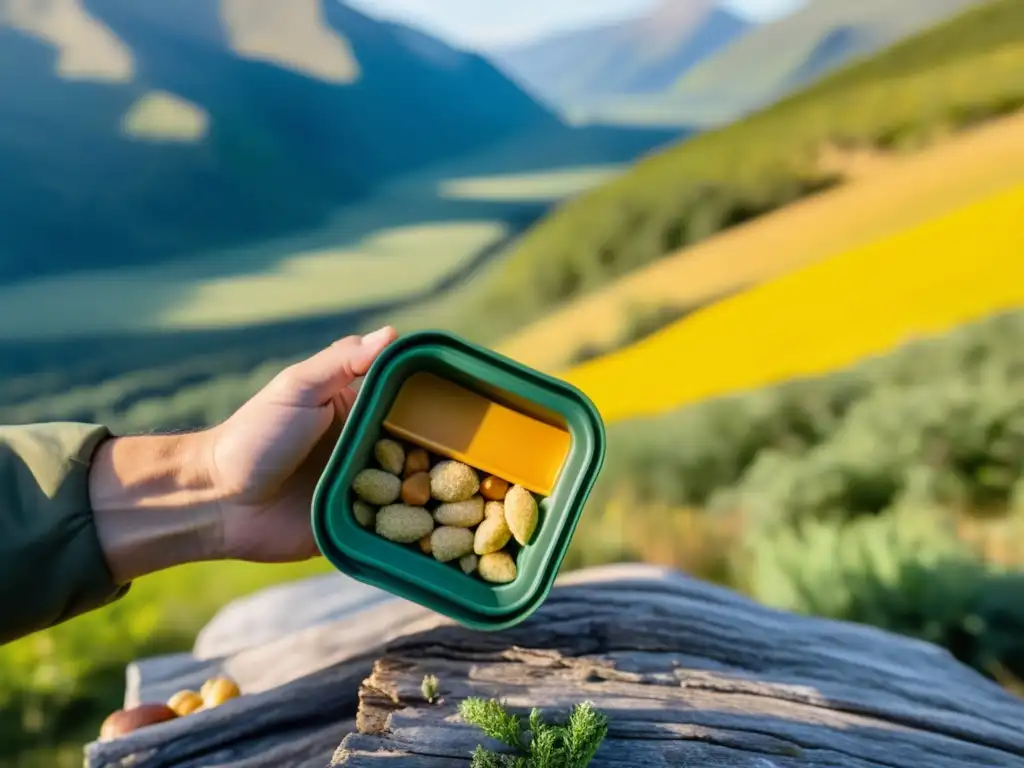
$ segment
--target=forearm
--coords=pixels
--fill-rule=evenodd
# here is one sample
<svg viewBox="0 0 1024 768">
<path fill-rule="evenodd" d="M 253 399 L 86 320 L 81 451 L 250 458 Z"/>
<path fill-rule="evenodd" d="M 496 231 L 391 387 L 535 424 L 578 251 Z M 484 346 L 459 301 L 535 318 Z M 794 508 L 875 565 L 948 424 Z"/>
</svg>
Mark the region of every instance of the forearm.
<svg viewBox="0 0 1024 768">
<path fill-rule="evenodd" d="M 98 538 L 114 582 L 123 585 L 143 575 L 188 562 L 217 559 L 223 556 L 221 522 L 218 506 L 220 499 L 205 470 L 206 433 L 121 437 L 108 440 L 97 449 L 89 474 L 89 496 Z"/>
</svg>

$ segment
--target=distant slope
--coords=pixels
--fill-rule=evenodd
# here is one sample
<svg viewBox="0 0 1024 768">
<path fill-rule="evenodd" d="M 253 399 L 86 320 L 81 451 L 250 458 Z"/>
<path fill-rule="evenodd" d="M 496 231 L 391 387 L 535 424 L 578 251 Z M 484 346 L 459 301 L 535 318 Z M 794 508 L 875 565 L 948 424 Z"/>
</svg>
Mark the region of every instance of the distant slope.
<svg viewBox="0 0 1024 768">
<path fill-rule="evenodd" d="M 760 26 L 706 59 L 682 76 L 674 88 L 673 100 L 689 110 L 727 120 L 776 100 L 857 57 L 869 54 L 980 2 L 975 0 L 814 0 L 798 11 L 773 23 Z"/>
<path fill-rule="evenodd" d="M 1024 185 L 1020 185 L 951 214 L 783 277 L 701 311 L 631 347 L 583 365 L 562 376 L 591 396 L 606 421 L 660 413 L 686 403 L 834 370 L 917 337 L 941 331 L 1003 310 L 1024 306 L 1024 230 L 1018 225 L 1024 205 Z"/>
<path fill-rule="evenodd" d="M 666 0 L 653 13 L 636 19 L 561 34 L 519 47 L 492 52 L 490 58 L 535 94 L 554 104 L 562 106 L 591 104 L 612 96 L 660 92 L 669 87 L 694 65 L 746 32 L 750 25 L 742 18 L 717 6 L 716 0 Z"/>
<path fill-rule="evenodd" d="M 333 0 L 57 0 L 44 4 L 0 1 L 0 280 L 95 267 L 144 262 L 314 226 L 340 203 L 358 197 L 388 177 L 486 148 L 519 136 L 557 134 L 566 130 L 560 121 L 480 57 L 459 51 L 404 26 L 374 21 Z"/>
<path fill-rule="evenodd" d="M 538 320 L 499 344 L 498 351 L 526 364 L 558 375 L 582 349 L 602 349 L 616 343 L 631 309 L 696 308 L 808 265 L 951 212 L 1024 181 L 1024 111 L 972 129 L 910 156 L 884 156 L 859 162 L 856 157 L 846 158 L 853 177 L 848 183 L 732 229 L 649 265 Z"/>
<path fill-rule="evenodd" d="M 460 310 L 462 318 L 453 326 L 491 344 L 562 306 L 668 254 L 802 199 L 837 181 L 834 170 L 821 164 L 822 152 L 831 148 L 858 146 L 897 150 L 927 146 L 935 138 L 1024 107 L 1024 1 L 995 0 L 836 73 L 772 107 L 722 129 L 705 132 L 671 148 L 650 154 L 614 180 L 564 203 L 528 232 L 506 256 L 485 285 Z"/>
</svg>

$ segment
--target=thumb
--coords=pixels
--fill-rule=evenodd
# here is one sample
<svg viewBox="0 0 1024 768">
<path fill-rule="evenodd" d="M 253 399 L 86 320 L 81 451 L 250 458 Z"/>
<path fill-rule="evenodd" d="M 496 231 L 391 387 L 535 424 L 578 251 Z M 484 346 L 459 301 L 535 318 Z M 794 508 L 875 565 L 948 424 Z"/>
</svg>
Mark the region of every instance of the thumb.
<svg viewBox="0 0 1024 768">
<path fill-rule="evenodd" d="M 354 379 L 365 374 L 383 349 L 397 337 L 396 331 L 389 325 L 364 336 L 350 336 L 339 340 L 312 356 L 285 369 L 279 378 L 278 397 L 283 394 L 290 404 L 307 407 L 319 407 L 325 405 L 352 383 Z"/>
</svg>

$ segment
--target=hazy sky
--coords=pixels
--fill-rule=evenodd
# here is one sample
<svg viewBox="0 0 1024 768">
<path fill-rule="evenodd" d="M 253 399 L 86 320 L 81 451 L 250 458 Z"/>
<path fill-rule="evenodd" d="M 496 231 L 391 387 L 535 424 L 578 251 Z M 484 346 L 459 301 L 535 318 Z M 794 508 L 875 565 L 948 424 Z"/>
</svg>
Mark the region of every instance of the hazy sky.
<svg viewBox="0 0 1024 768">
<path fill-rule="evenodd" d="M 629 17 L 655 6 L 662 0 L 347 0 L 353 5 L 370 14 L 406 21 L 456 44 L 475 48 L 533 39 L 548 33 L 587 24 Z M 803 0 L 723 0 L 722 4 L 757 19 L 769 19 L 783 14 L 803 4 Z"/>
</svg>

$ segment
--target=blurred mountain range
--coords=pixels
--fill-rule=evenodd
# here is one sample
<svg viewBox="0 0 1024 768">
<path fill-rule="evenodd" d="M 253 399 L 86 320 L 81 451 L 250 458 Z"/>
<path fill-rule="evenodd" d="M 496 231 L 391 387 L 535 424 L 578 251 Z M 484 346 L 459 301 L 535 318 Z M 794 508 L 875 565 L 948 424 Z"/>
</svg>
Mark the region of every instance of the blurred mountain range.
<svg viewBox="0 0 1024 768">
<path fill-rule="evenodd" d="M 623 23 L 617 22 L 556 35 L 525 45 L 491 52 L 493 60 L 537 95 L 557 105 L 586 106 L 616 95 L 660 93 L 672 87 L 682 74 L 746 32 L 753 25 L 736 14 L 719 7 L 714 0 L 668 0 L 649 14 Z"/>
<path fill-rule="evenodd" d="M 626 22 L 578 30 L 491 53 L 494 62 L 530 91 L 564 113 L 583 119 L 632 124 L 657 122 L 693 125 L 725 122 L 771 103 L 858 57 L 868 55 L 952 15 L 978 0 L 812 0 L 795 12 L 769 23 L 755 24 L 710 0 L 665 0 L 650 13 Z"/>
</svg>

